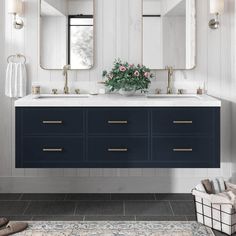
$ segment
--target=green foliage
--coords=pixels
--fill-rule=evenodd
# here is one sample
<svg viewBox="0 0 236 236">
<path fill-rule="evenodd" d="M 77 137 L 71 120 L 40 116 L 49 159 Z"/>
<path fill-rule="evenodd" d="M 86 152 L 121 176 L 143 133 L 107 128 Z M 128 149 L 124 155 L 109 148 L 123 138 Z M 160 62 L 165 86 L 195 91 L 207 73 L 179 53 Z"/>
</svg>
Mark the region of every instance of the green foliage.
<svg viewBox="0 0 236 236">
<path fill-rule="evenodd" d="M 151 80 L 150 80 L 153 76 L 151 73 L 150 69 L 142 65 L 138 65 L 136 66 L 127 62 L 123 62 L 119 59 L 118 59 L 114 61 L 114 65 L 111 71 L 110 72 L 104 71 L 103 72 L 103 77 L 107 79 L 104 84 L 111 90 L 109 91 L 117 91 L 121 89 L 125 90 L 126 91 L 133 91 L 141 90 L 141 92 L 146 92 L 151 82 Z"/>
</svg>

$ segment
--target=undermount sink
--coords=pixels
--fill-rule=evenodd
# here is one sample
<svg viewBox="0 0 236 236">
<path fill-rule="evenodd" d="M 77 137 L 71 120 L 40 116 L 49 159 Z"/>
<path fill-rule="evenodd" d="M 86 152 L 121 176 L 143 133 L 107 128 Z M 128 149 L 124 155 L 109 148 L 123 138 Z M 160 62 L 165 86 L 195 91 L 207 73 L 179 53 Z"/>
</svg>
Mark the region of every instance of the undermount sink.
<svg viewBox="0 0 236 236">
<path fill-rule="evenodd" d="M 49 99 L 54 98 L 52 99 L 59 98 L 87 98 L 91 96 L 88 94 L 39 94 L 41 95 L 37 95 L 33 98 L 38 99 Z"/>
<path fill-rule="evenodd" d="M 200 95 L 190 94 L 179 94 L 181 95 L 175 94 L 149 94 L 148 93 L 147 98 L 151 98 L 166 99 L 195 99 L 200 100 L 201 98 L 201 96 Z"/>
</svg>

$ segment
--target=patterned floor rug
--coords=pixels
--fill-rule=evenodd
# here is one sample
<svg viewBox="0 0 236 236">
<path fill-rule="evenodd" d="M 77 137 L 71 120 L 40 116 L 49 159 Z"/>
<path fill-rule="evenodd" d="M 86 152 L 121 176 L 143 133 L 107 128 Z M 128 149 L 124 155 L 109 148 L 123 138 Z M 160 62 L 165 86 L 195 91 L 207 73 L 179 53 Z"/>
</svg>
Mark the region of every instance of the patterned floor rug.
<svg viewBox="0 0 236 236">
<path fill-rule="evenodd" d="M 27 230 L 21 233 L 16 234 L 16 236 L 213 236 L 214 234 L 211 230 L 195 222 L 29 222 L 29 226 Z"/>
</svg>

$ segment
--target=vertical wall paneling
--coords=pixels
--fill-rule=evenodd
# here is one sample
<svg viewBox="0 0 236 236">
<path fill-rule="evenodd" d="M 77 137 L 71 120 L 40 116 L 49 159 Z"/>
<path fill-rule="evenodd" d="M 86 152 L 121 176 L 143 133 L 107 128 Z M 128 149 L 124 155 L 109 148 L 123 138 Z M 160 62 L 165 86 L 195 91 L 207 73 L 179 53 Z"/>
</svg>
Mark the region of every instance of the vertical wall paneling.
<svg viewBox="0 0 236 236">
<path fill-rule="evenodd" d="M 236 19 L 235 15 L 236 9 L 236 4 L 234 0 L 229 0 L 230 17 L 230 21 L 231 27 L 230 26 L 231 38 L 231 84 L 231 88 L 230 90 L 233 102 L 232 103 L 232 124 L 231 128 L 232 132 L 231 139 L 231 145 L 232 169 L 232 178 L 235 183 L 236 179 L 236 162 L 235 158 L 236 154 L 236 147 L 235 143 L 236 137 L 236 91 L 236 43 Z"/>
<path fill-rule="evenodd" d="M 141 63 L 142 57 L 142 9 L 142 0 L 129 0 L 129 19 L 128 23 L 129 27 L 129 61 L 136 64 Z"/>
<path fill-rule="evenodd" d="M 38 3 L 36 2 L 30 1 L 26 1 L 24 5 L 24 13 L 29 17 L 24 17 L 24 22 L 25 26 L 22 30 L 18 31 L 21 33 L 24 32 L 24 40 L 22 43 L 23 47 L 23 51 L 22 53 L 26 56 L 27 60 L 27 81 L 28 79 L 27 88 L 28 92 L 30 92 L 31 82 L 32 80 L 37 81 L 38 81 L 38 59 L 37 57 L 38 53 L 31 53 L 33 52 L 37 52 L 37 49 L 34 44 L 31 40 L 34 38 L 38 41 L 37 37 L 38 35 L 37 17 L 35 17 L 37 14 L 36 10 L 38 9 L 33 5 Z M 25 175 L 28 176 L 36 176 L 37 174 L 37 170 L 31 169 L 26 169 L 25 171 Z M 34 31 L 29 30 L 32 26 L 36 27 Z M 29 22 L 29 19 L 33 19 L 31 20 Z M 13 154 L 13 158 L 14 160 L 14 156 Z M 13 111 L 14 113 L 14 108 Z"/>
<path fill-rule="evenodd" d="M 115 24 L 116 32 L 116 36 L 117 34 L 116 41 L 116 56 L 121 59 L 127 61 L 129 60 L 129 43 L 130 23 L 129 19 L 130 5 L 130 1 L 124 0 L 116 0 L 116 26 Z"/>
<path fill-rule="evenodd" d="M 116 29 L 116 0 L 103 0 L 103 33 L 102 37 L 103 43 L 103 49 L 106 48 L 106 50 L 103 50 L 103 62 L 104 67 L 108 69 L 112 67 L 113 61 L 116 56 L 116 47 L 117 49 L 116 42 L 116 36 L 117 38 Z"/>
<path fill-rule="evenodd" d="M 0 93 L 0 106 L 2 111 L 0 115 L 0 151 L 1 149 L 0 158 L 0 176 L 11 176 L 11 153 L 10 155 L 11 149 L 11 131 L 10 133 L 11 127 L 10 119 L 11 115 L 11 101 L 5 97 L 4 86 L 5 75 L 6 61 L 6 52 L 9 50 L 10 46 L 11 35 L 9 31 L 8 30 L 8 35 L 1 33 L 0 36 L 1 53 L 0 54 L 0 76 L 1 80 Z M 1 32 L 3 32 L 7 33 L 6 27 L 5 14 L 5 3 L 4 1 L 0 1 L 0 26 Z M 5 44 L 5 49 L 4 46 L 4 42 Z"/>
<path fill-rule="evenodd" d="M 194 93 L 197 87 L 206 84 L 209 94 L 223 98 L 222 119 L 222 164 L 221 169 L 197 169 L 193 170 L 187 169 L 97 169 L 15 169 L 14 140 L 14 100 L 4 97 L 4 86 L 0 86 L 0 103 L 2 111 L 0 117 L 0 177 L 23 177 L 26 181 L 30 176 L 34 178 L 27 190 L 33 189 L 35 182 L 40 183 L 42 176 L 52 184 L 50 191 L 57 192 L 57 181 L 61 181 L 61 188 L 66 189 L 68 185 L 67 178 L 74 178 L 78 185 L 86 179 L 92 179 L 92 183 L 86 186 L 88 192 L 101 191 L 108 189 L 115 191 L 129 191 L 129 187 L 134 191 L 143 192 L 148 190 L 152 191 L 189 192 L 194 185 L 202 178 L 211 177 L 222 175 L 226 178 L 231 178 L 231 156 L 236 152 L 232 144 L 236 137 L 236 127 L 234 123 L 236 111 L 235 102 L 236 98 L 235 59 L 236 52 L 235 41 L 235 14 L 236 10 L 234 0 L 227 0 L 225 12 L 221 19 L 221 25 L 219 30 L 213 31 L 209 29 L 208 22 L 210 18 L 208 0 L 196 0 L 197 8 L 197 67 L 190 71 L 179 71 L 175 73 L 175 88 L 185 88 Z M 102 79 L 101 73 L 103 69 L 110 69 L 115 58 L 119 57 L 133 63 L 141 63 L 142 57 L 142 23 L 141 19 L 142 9 L 142 0 L 95 0 L 96 17 L 95 46 L 95 65 L 90 71 L 84 71 L 70 72 L 69 82 L 71 89 L 80 88 L 82 92 L 88 92 L 92 89 L 102 87 L 96 83 Z M 24 18 L 25 26 L 23 30 L 17 31 L 12 28 L 12 17 L 7 12 L 7 0 L 2 0 L 0 4 L 0 27 L 6 35 L 0 34 L 0 44 L 5 46 L 5 55 L 1 54 L 0 59 L 1 84 L 4 85 L 6 62 L 6 56 L 13 53 L 22 53 L 27 57 L 28 87 L 30 93 L 31 83 L 39 83 L 45 93 L 51 92 L 51 88 L 58 88 L 61 93 L 63 89 L 64 81 L 61 71 L 48 71 L 41 69 L 39 65 L 38 35 L 38 0 L 25 0 Z M 166 72 L 154 71 L 157 77 L 151 88 L 153 90 L 158 87 L 165 91 L 167 78 Z M 139 186 L 140 177 L 142 182 L 148 179 L 153 179 L 157 182 L 158 190 L 152 186 Z M 114 178 L 113 184 L 105 186 L 105 181 Z M 126 179 L 137 183 L 128 187 Z M 47 187 L 41 184 L 41 192 L 47 191 Z M 104 183 L 95 183 L 103 178 Z M 0 181 L 0 191 L 4 191 L 1 187 L 1 178 Z M 15 191 L 13 187 L 8 191 Z M 113 185 L 117 182 L 117 187 Z M 122 184 L 118 185 L 119 180 Z"/>
</svg>

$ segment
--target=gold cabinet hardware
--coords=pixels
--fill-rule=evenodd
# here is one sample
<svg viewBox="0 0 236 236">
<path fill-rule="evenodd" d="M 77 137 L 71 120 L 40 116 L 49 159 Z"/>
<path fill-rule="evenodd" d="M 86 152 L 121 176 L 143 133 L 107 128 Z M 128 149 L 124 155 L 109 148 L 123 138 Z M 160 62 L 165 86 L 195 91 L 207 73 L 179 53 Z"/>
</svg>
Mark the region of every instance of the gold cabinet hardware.
<svg viewBox="0 0 236 236">
<path fill-rule="evenodd" d="M 179 120 L 173 121 L 174 124 L 193 124 L 193 121 L 189 120 L 190 121 L 186 120 L 181 120 L 183 121 Z"/>
<path fill-rule="evenodd" d="M 61 152 L 64 150 L 61 148 L 43 148 L 43 152 Z"/>
<path fill-rule="evenodd" d="M 172 150 L 175 152 L 191 152 L 194 150 L 191 148 L 185 148 L 187 149 L 181 148 L 176 148 Z"/>
<path fill-rule="evenodd" d="M 129 150 L 126 148 L 110 148 L 109 147 L 108 152 L 126 152 Z"/>
<path fill-rule="evenodd" d="M 46 124 L 61 124 L 64 122 L 60 120 L 55 121 L 57 120 L 53 121 L 44 121 L 41 123 Z"/>
<path fill-rule="evenodd" d="M 111 121 L 113 120 L 109 121 L 108 120 L 108 124 L 128 124 L 128 121 L 125 120 L 121 121 L 123 120 L 118 121 L 120 120 L 115 121 L 117 120 Z"/>
</svg>

